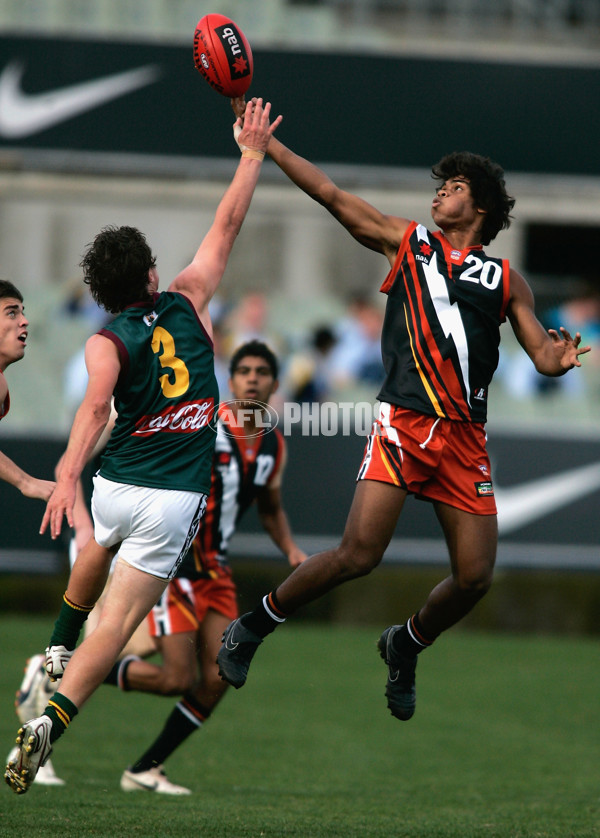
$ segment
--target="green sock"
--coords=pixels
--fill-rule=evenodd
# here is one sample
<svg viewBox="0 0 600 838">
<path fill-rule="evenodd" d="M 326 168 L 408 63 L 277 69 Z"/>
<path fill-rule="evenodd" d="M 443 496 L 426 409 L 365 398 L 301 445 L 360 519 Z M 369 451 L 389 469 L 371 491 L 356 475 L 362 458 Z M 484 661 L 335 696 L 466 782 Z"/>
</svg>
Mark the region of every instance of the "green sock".
<svg viewBox="0 0 600 838">
<path fill-rule="evenodd" d="M 78 641 L 82 626 L 93 608 L 93 606 L 81 606 L 69 600 L 65 593 L 59 615 L 54 625 L 53 631 L 49 643 L 50 646 L 56 646 L 63 645 L 69 650 L 75 649 Z"/>
<path fill-rule="evenodd" d="M 50 700 L 43 713 L 52 719 L 52 730 L 50 736 L 50 740 L 52 744 L 63 734 L 71 721 L 78 712 L 77 707 L 65 696 L 57 691 Z"/>
</svg>

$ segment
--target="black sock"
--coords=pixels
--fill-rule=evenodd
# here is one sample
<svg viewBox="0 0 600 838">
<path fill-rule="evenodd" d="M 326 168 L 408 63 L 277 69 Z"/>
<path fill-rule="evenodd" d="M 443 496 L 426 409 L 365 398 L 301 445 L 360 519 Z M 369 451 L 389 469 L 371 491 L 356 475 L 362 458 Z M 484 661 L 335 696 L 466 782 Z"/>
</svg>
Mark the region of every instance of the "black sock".
<svg viewBox="0 0 600 838">
<path fill-rule="evenodd" d="M 117 686 L 124 691 L 129 691 L 130 689 L 127 677 L 127 670 L 130 664 L 134 661 L 142 660 L 138 655 L 127 655 L 122 659 L 117 661 L 113 666 L 111 670 L 105 678 L 103 683 Z"/>
<path fill-rule="evenodd" d="M 191 695 L 186 695 L 175 707 L 168 718 L 163 729 L 155 741 L 139 760 L 134 763 L 130 769 L 133 773 L 139 773 L 163 764 L 167 757 L 193 733 L 200 728 L 206 719 L 210 716 L 211 710 L 201 706 Z"/>
<path fill-rule="evenodd" d="M 284 622 L 288 615 L 281 609 L 276 595 L 276 591 L 272 591 L 270 594 L 266 595 L 258 606 L 251 612 L 243 616 L 241 621 L 244 627 L 263 638 L 275 630 L 277 626 Z"/>
<path fill-rule="evenodd" d="M 405 658 L 414 658 L 421 652 L 432 644 L 435 638 L 428 638 L 424 635 L 418 614 L 414 614 L 407 622 L 394 636 L 392 646 L 395 652 Z"/>
</svg>

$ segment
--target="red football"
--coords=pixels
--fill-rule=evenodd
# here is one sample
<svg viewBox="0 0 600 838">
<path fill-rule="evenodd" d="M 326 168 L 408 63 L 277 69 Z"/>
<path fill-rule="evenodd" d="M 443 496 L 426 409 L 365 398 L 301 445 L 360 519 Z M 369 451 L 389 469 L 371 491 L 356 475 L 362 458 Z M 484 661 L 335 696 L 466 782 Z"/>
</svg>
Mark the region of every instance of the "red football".
<svg viewBox="0 0 600 838">
<path fill-rule="evenodd" d="M 194 37 L 194 62 L 197 69 L 210 85 L 219 93 L 229 98 L 239 97 L 245 94 L 251 83 L 253 72 L 253 59 L 250 46 L 244 34 L 232 20 L 222 14 L 209 14 L 201 18 L 196 27 Z"/>
</svg>

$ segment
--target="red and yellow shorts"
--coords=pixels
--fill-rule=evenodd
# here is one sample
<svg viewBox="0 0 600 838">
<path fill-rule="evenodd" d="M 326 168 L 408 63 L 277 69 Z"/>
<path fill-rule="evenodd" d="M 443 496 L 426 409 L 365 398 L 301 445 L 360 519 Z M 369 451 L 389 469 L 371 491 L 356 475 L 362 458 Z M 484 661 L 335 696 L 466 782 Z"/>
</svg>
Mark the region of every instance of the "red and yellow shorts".
<svg viewBox="0 0 600 838">
<path fill-rule="evenodd" d="M 497 513 L 491 476 L 491 467 L 486 448 L 486 435 L 483 424 L 463 422 L 433 417 L 382 402 L 367 443 L 357 479 L 379 481 L 396 485 L 422 499 L 441 502 L 474 514 L 493 515 Z"/>
<path fill-rule="evenodd" d="M 149 630 L 152 637 L 164 636 L 197 630 L 204 619 L 208 610 L 212 609 L 232 620 L 238 618 L 238 611 L 236 587 L 231 576 L 208 579 L 191 580 L 183 578 L 177 578 L 169 582 L 161 598 L 148 615 Z"/>
</svg>

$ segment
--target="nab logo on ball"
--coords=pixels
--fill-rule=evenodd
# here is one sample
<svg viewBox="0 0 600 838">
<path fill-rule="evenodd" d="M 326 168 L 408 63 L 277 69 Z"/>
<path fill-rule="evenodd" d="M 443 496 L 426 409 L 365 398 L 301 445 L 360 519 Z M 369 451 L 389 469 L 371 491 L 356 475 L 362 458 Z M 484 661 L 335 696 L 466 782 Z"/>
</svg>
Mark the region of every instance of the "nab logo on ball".
<svg viewBox="0 0 600 838">
<path fill-rule="evenodd" d="M 242 41 L 235 27 L 230 25 L 215 28 L 215 30 L 220 38 L 223 45 L 225 54 L 228 59 L 230 70 L 232 80 L 241 79 L 247 77 L 250 73 L 250 64 Z"/>
<path fill-rule="evenodd" d="M 243 96 L 250 86 L 253 72 L 253 60 L 250 46 L 242 31 L 227 17 L 217 14 L 205 15 L 198 23 L 194 35 L 194 60 L 196 68 L 211 86 L 219 93 L 230 98 Z"/>
</svg>

